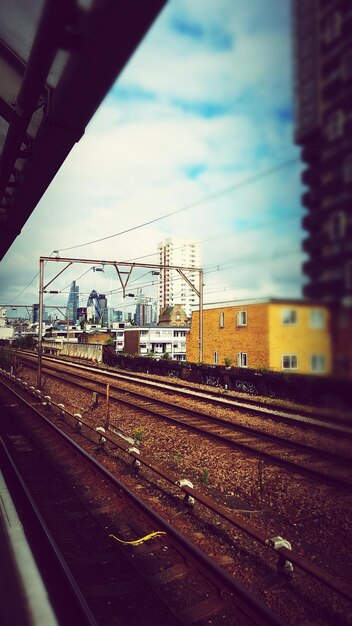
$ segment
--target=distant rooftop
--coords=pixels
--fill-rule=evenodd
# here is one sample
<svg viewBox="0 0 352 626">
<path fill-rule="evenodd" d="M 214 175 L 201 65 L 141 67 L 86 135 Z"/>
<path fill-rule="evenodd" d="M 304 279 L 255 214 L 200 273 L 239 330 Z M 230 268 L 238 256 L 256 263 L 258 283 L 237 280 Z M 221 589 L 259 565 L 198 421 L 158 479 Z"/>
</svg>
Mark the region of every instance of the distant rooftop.
<svg viewBox="0 0 352 626">
<path fill-rule="evenodd" d="M 234 299 L 225 301 L 221 301 L 212 303 L 207 303 L 203 305 L 204 310 L 211 309 L 221 308 L 233 306 L 245 306 L 259 304 L 266 304 L 271 303 L 284 304 L 309 305 L 324 306 L 323 302 L 310 299 L 298 298 L 280 298 L 260 297 L 262 298 L 240 299 Z M 195 311 L 199 310 L 199 306 L 195 306 L 193 310 Z"/>
</svg>

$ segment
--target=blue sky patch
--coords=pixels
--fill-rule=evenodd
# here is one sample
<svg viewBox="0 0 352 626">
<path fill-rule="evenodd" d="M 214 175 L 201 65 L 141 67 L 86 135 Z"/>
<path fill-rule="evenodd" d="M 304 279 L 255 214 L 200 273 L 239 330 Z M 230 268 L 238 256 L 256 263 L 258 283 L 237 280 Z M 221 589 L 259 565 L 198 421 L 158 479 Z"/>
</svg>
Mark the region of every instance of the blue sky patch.
<svg viewBox="0 0 352 626">
<path fill-rule="evenodd" d="M 185 167 L 185 169 L 187 177 L 191 178 L 192 179 L 197 179 L 199 175 L 203 173 L 207 168 L 206 164 L 202 163 L 196 163 Z"/>
<path fill-rule="evenodd" d="M 233 48 L 234 44 L 234 38 L 233 34 L 227 31 L 216 26 L 213 26 L 210 30 L 209 35 L 209 39 L 212 46 L 218 50 L 223 51 L 229 50 Z"/>
<path fill-rule="evenodd" d="M 276 110 L 276 116 L 280 122 L 286 123 L 288 122 L 292 122 L 293 118 L 293 112 L 292 107 L 283 107 Z"/>
<path fill-rule="evenodd" d="M 145 89 L 136 84 L 122 85 L 116 84 L 113 89 L 113 94 L 115 98 L 126 101 L 128 100 L 151 101 L 156 99 L 156 95 L 153 91 Z"/>
<path fill-rule="evenodd" d="M 231 49 L 234 43 L 234 38 L 232 33 L 225 29 L 213 24 L 205 29 L 202 25 L 197 22 L 188 20 L 186 18 L 178 17 L 174 17 L 171 22 L 171 27 L 176 33 L 207 45 L 216 50 L 223 51 Z"/>
<path fill-rule="evenodd" d="M 184 18 L 180 17 L 174 17 L 171 22 L 172 28 L 178 33 L 185 36 L 190 37 L 193 39 L 200 40 L 204 38 L 204 30 L 200 24 L 195 22 L 192 22 Z"/>
<path fill-rule="evenodd" d="M 190 101 L 178 99 L 172 100 L 172 104 L 183 112 L 187 114 L 196 115 L 202 118 L 211 119 L 216 117 L 220 117 L 226 114 L 228 111 L 226 104 L 213 102 L 209 101 Z"/>
</svg>

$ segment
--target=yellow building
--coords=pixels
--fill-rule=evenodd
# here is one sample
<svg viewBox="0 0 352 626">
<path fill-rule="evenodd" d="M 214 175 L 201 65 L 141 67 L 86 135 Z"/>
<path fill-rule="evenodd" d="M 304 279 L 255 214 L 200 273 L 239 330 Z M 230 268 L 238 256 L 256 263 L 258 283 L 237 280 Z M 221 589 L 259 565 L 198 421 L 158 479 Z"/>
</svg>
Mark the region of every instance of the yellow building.
<svg viewBox="0 0 352 626">
<path fill-rule="evenodd" d="M 229 359 L 233 366 L 255 369 L 267 369 L 278 371 L 296 372 L 303 374 L 330 374 L 332 366 L 329 309 L 321 304 L 298 300 L 251 300 L 211 304 L 204 307 L 203 314 L 203 363 L 224 365 Z M 191 327 L 186 346 L 186 358 L 188 362 L 199 362 L 199 310 L 192 313 Z"/>
</svg>

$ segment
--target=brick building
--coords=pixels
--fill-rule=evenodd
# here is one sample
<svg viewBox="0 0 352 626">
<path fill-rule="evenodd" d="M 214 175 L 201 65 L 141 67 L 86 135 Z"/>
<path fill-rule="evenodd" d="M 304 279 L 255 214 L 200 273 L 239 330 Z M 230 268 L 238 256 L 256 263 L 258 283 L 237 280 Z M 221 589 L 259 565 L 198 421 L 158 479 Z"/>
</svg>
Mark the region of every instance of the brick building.
<svg viewBox="0 0 352 626">
<path fill-rule="evenodd" d="M 180 304 L 175 304 L 174 306 L 170 306 L 166 307 L 160 311 L 158 326 L 172 326 L 183 327 L 188 325 L 188 319 L 186 314 Z"/>
<path fill-rule="evenodd" d="M 303 373 L 318 373 L 327 374 L 331 373 L 330 313 L 328 307 L 315 303 L 296 300 L 248 300 L 243 302 L 229 303 L 217 303 L 205 306 L 203 313 L 203 363 L 225 365 L 225 359 L 230 360 L 233 366 Z M 191 329 L 187 337 L 186 352 L 187 362 L 198 362 L 198 333 L 199 311 L 195 311 L 192 316 Z"/>
</svg>

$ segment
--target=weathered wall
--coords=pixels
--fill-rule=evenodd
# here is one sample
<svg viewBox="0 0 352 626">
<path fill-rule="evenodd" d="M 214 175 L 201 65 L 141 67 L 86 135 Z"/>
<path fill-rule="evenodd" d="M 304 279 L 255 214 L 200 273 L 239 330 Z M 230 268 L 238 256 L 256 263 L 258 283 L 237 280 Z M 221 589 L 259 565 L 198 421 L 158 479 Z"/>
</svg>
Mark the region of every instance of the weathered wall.
<svg viewBox="0 0 352 626">
<path fill-rule="evenodd" d="M 247 353 L 247 366 L 251 368 L 269 368 L 268 319 L 268 304 L 263 304 L 222 307 L 203 311 L 203 363 L 214 364 L 214 352 L 218 352 L 218 364 L 223 365 L 226 358 L 230 358 L 233 364 L 237 366 L 237 353 L 242 352 Z M 191 331 L 187 337 L 186 350 L 186 357 L 188 362 L 199 362 L 198 338 L 199 332 L 199 311 L 192 313 Z M 247 311 L 247 326 L 237 326 L 237 315 L 238 311 Z M 224 326 L 220 327 L 220 313 L 224 314 Z"/>
<path fill-rule="evenodd" d="M 330 314 L 327 308 L 313 305 L 270 303 L 269 308 L 269 368 L 274 371 L 283 371 L 282 364 L 282 358 L 283 354 L 297 355 L 297 367 L 296 372 L 304 374 L 311 374 L 311 355 L 323 355 L 325 360 L 325 367 L 324 374 L 330 374 L 332 370 L 331 342 L 329 329 L 330 325 Z M 312 311 L 321 311 L 324 317 L 324 328 L 315 328 L 311 326 L 310 315 Z M 282 316 L 285 309 L 296 311 L 296 322 L 290 326 L 282 323 Z"/>
</svg>

